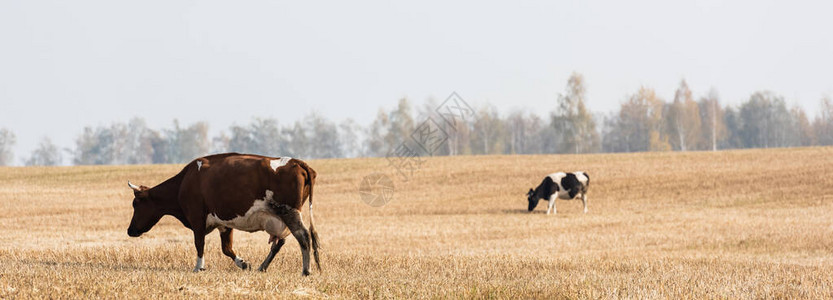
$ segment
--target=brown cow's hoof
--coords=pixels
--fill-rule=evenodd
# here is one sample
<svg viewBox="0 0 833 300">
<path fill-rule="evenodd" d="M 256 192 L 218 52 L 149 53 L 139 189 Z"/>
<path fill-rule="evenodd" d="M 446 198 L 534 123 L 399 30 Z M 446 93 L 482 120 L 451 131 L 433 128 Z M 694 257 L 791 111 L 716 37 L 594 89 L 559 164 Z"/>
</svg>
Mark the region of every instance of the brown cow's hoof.
<svg viewBox="0 0 833 300">
<path fill-rule="evenodd" d="M 249 264 L 239 257 L 238 257 L 234 259 L 234 264 L 243 270 L 245 270 L 249 269 Z"/>
<path fill-rule="evenodd" d="M 311 273 L 307 270 L 303 270 L 302 272 L 302 276 L 309 276 L 310 274 Z"/>
</svg>

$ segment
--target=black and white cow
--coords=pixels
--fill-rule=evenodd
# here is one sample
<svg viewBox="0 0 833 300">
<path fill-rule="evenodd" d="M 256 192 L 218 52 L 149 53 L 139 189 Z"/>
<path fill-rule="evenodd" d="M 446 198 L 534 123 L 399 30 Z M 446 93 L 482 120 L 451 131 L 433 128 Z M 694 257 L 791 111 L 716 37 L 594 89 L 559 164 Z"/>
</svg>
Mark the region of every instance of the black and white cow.
<svg viewBox="0 0 833 300">
<path fill-rule="evenodd" d="M 584 213 L 587 213 L 587 202 L 586 195 L 589 185 L 589 175 L 584 172 L 565 173 L 561 172 L 547 175 L 540 185 L 534 189 L 530 189 L 528 193 L 528 200 L 529 204 L 528 209 L 531 213 L 537 205 L 541 198 L 549 201 L 547 215 L 551 210 L 554 214 L 558 211 L 555 206 L 555 199 L 571 200 L 577 198 L 580 194 L 584 207 Z"/>
</svg>

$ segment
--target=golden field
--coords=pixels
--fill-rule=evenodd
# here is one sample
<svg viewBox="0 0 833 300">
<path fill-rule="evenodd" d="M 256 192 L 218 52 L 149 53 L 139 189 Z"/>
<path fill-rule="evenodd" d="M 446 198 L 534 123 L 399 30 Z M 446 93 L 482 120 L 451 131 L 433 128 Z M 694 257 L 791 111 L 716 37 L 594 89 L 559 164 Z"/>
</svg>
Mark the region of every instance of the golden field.
<svg viewBox="0 0 833 300">
<path fill-rule="evenodd" d="M 833 147 L 715 152 L 570 155 L 438 157 L 426 159 L 410 181 L 404 183 L 385 159 L 308 160 L 319 175 L 315 191 L 315 224 L 321 238 L 323 271 L 302 278 L 299 247 L 291 236 L 267 272 L 241 271 L 221 252 L 218 231 L 209 234 L 206 247 L 207 272 L 191 273 L 196 256 L 190 231 L 169 216 L 140 238 L 129 238 L 125 232 L 132 213 L 132 194 L 125 181 L 152 186 L 177 173 L 183 165 L 28 168 L 0 168 L 0 298 L 276 298 L 703 298 L 833 298 Z M 545 216 L 546 202 L 541 202 L 534 213 L 526 213 L 526 192 L 550 172 L 583 170 L 590 174 L 589 214 L 582 214 L 581 200 L 557 201 L 558 215 Z M 389 174 L 396 185 L 393 201 L 382 207 L 370 207 L 361 200 L 357 189 L 363 176 L 376 172 Z M 235 251 L 257 266 L 268 252 L 267 233 L 235 232 Z"/>
</svg>

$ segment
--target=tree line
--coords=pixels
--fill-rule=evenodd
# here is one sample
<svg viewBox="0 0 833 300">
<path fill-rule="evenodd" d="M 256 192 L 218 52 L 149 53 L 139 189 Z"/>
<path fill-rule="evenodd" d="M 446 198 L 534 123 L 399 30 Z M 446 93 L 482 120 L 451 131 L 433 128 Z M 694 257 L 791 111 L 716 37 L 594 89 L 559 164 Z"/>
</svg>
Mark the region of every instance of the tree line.
<svg viewBox="0 0 833 300">
<path fill-rule="evenodd" d="M 799 106 L 788 107 L 783 96 L 767 91 L 755 92 L 738 106 L 722 105 L 716 91 L 712 90 L 697 100 L 685 81 L 681 81 L 672 99 L 665 101 L 652 88 L 642 87 L 623 101 L 617 111 L 606 114 L 592 114 L 587 107 L 586 86 L 582 75 L 575 73 L 569 78 L 564 92 L 557 96 L 551 112 L 543 118 L 530 110 L 516 110 L 503 115 L 492 105 L 484 105 L 470 111 L 470 117 L 454 126 L 444 122 L 437 123 L 447 135 L 433 155 L 532 154 L 707 150 L 833 145 L 833 101 L 829 96 L 821 98 L 818 116 L 811 120 Z M 284 124 L 273 118 L 254 118 L 247 124 L 231 126 L 210 138 L 208 122 L 198 122 L 184 126 L 175 120 L 170 128 L 152 130 L 142 118 L 93 127 L 86 127 L 76 138 L 74 148 L 61 149 L 45 137 L 29 156 L 21 161 L 26 165 L 60 165 L 66 155 L 74 165 L 183 163 L 208 153 L 235 152 L 306 158 L 382 157 L 391 155 L 392 148 L 403 143 L 413 143 L 412 136 L 416 127 L 436 113 L 437 102 L 429 99 L 420 105 L 412 105 L 408 99 L 402 99 L 390 110 L 380 108 L 374 120 L 365 127 L 350 119 L 336 123 L 312 112 L 296 122 Z M 0 166 L 14 163 L 12 148 L 17 140 L 14 133 L 6 129 L 0 129 Z"/>
</svg>

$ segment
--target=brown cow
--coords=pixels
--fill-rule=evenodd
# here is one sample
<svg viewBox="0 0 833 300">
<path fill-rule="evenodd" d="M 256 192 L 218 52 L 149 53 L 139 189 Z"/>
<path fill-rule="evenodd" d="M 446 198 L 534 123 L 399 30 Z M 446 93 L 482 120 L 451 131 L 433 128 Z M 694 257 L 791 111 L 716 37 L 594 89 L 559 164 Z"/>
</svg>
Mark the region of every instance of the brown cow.
<svg viewBox="0 0 833 300">
<path fill-rule="evenodd" d="M 127 183 L 134 191 L 133 216 L 127 232 L 130 237 L 137 237 L 148 231 L 165 215 L 173 216 L 193 231 L 198 258 L 193 272 L 203 271 L 205 267 L 203 259 L 205 236 L 216 228 L 220 231 L 223 253 L 233 259 L 236 265 L 242 269 L 248 269 L 249 265 L 232 250 L 232 234 L 234 229 L 250 232 L 264 230 L 270 234 L 271 251 L 258 270 L 265 271 L 284 243 L 290 233 L 298 240 L 303 256 L 303 275 L 309 275 L 310 245 L 319 271 L 318 238 L 313 225 L 312 204 L 313 187 L 317 173 L 303 161 L 286 157 L 278 158 L 230 153 L 208 156 L 196 159 L 187 165 L 179 174 L 152 188 Z M 300 212 L 307 196 L 309 200 L 310 227 L 308 232 L 302 221 Z"/>
</svg>

